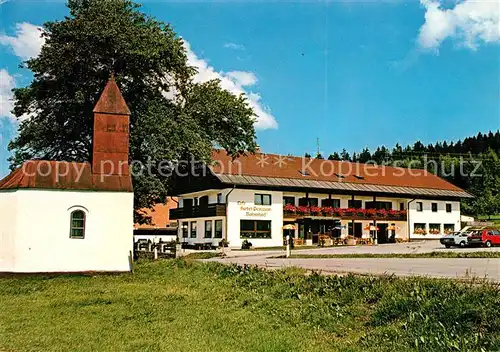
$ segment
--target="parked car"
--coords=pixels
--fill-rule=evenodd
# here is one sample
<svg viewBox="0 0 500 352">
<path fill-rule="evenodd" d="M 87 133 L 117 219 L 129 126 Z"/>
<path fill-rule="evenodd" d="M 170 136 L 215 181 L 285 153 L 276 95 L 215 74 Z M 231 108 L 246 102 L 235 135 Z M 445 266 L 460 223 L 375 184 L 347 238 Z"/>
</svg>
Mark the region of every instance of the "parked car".
<svg viewBox="0 0 500 352">
<path fill-rule="evenodd" d="M 444 245 L 446 248 L 450 248 L 452 246 L 466 247 L 469 244 L 468 239 L 470 232 L 466 231 L 462 232 L 455 232 L 447 235 L 441 238 L 440 239 L 440 243 Z"/>
<path fill-rule="evenodd" d="M 500 245 L 500 230 L 496 229 L 485 229 L 478 231 L 474 231 L 468 239 L 469 243 L 472 245 L 483 245 L 487 247 L 491 247 L 495 245 Z"/>
</svg>

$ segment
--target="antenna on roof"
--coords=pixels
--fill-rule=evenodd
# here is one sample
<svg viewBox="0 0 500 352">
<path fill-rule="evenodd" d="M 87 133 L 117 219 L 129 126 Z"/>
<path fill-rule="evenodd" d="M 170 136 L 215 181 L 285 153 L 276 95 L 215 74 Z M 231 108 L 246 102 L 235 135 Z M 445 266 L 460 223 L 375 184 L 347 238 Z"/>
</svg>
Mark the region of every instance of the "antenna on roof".
<svg viewBox="0 0 500 352">
<path fill-rule="evenodd" d="M 316 154 L 317 156 L 320 155 L 320 141 L 318 136 L 317 139 L 316 144 L 317 150 L 316 150 L 317 152 Z"/>
</svg>

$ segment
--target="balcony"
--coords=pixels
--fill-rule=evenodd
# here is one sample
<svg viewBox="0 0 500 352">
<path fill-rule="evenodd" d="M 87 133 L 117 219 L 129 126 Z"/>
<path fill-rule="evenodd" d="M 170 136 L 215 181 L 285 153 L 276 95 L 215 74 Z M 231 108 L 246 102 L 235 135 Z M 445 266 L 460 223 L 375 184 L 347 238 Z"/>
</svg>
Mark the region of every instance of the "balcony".
<svg viewBox="0 0 500 352">
<path fill-rule="evenodd" d="M 305 218 L 318 217 L 348 220 L 382 220 L 403 221 L 407 221 L 407 214 L 406 210 L 399 211 L 397 210 L 373 209 L 338 208 L 326 207 L 316 207 L 312 206 L 308 207 L 302 206 L 285 205 L 283 211 L 284 218 Z"/>
<path fill-rule="evenodd" d="M 190 218 L 211 217 L 216 216 L 226 216 L 226 204 L 208 204 L 210 205 L 188 207 L 182 208 L 170 209 L 169 213 L 170 215 L 170 219 L 173 220 L 183 219 Z"/>
</svg>

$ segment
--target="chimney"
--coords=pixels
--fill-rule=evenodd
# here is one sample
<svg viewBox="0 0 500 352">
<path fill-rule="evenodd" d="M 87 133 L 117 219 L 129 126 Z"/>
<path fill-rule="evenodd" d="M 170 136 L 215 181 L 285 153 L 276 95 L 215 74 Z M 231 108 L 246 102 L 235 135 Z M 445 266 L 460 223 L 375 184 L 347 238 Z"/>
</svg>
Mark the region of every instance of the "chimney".
<svg viewBox="0 0 500 352">
<path fill-rule="evenodd" d="M 104 89 L 94 109 L 93 149 L 92 160 L 92 174 L 98 176 L 129 176 L 128 158 L 129 150 L 129 121 L 130 111 L 112 75 Z"/>
</svg>

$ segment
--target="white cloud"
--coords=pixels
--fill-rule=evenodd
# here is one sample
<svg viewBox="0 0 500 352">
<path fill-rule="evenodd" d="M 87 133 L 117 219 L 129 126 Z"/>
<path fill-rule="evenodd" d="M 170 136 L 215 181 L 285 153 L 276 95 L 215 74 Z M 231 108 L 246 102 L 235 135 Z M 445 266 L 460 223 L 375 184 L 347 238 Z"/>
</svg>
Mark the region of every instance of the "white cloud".
<svg viewBox="0 0 500 352">
<path fill-rule="evenodd" d="M 15 119 L 14 115 L 10 112 L 13 108 L 13 95 L 11 90 L 15 87 L 15 81 L 13 77 L 9 75 L 8 71 L 4 69 L 0 69 L 0 118 L 7 117 L 11 119 Z"/>
<path fill-rule="evenodd" d="M 241 45 L 242 44 L 237 44 L 229 42 L 230 43 L 225 43 L 224 46 L 226 48 L 237 50 L 245 50 L 245 46 Z"/>
<path fill-rule="evenodd" d="M 42 33 L 39 27 L 29 23 L 24 22 L 16 24 L 16 35 L 14 36 L 0 35 L 0 44 L 10 46 L 16 56 L 17 56 L 24 60 L 34 57 L 38 55 L 44 42 L 44 38 L 40 37 Z"/>
<path fill-rule="evenodd" d="M 231 71 L 226 73 L 226 76 L 230 77 L 235 83 L 241 86 L 251 86 L 257 83 L 257 78 L 254 73 L 245 71 Z"/>
<path fill-rule="evenodd" d="M 189 43 L 184 41 L 185 46 L 187 51 L 188 63 L 197 68 L 198 72 L 194 78 L 194 82 L 204 82 L 213 79 L 219 79 L 222 88 L 236 95 L 245 94 L 249 105 L 252 107 L 257 116 L 255 126 L 258 129 L 270 129 L 277 128 L 278 124 L 275 118 L 267 107 L 263 105 L 260 94 L 245 89 L 245 87 L 256 85 L 257 81 L 257 77 L 251 72 L 241 71 L 217 72 L 210 66 L 206 60 L 200 58 L 192 51 Z"/>
<path fill-rule="evenodd" d="M 443 9 L 440 3 L 435 0 L 420 0 L 421 4 L 425 7 L 426 11 L 425 16 L 425 22 L 420 29 L 418 40 L 419 45 L 423 48 L 428 49 L 438 49 L 441 43 L 448 38 L 455 39 L 459 44 L 475 50 L 481 42 L 487 43 L 500 42 L 500 0 L 464 0 L 456 4 L 455 7 L 448 9 Z"/>
</svg>

